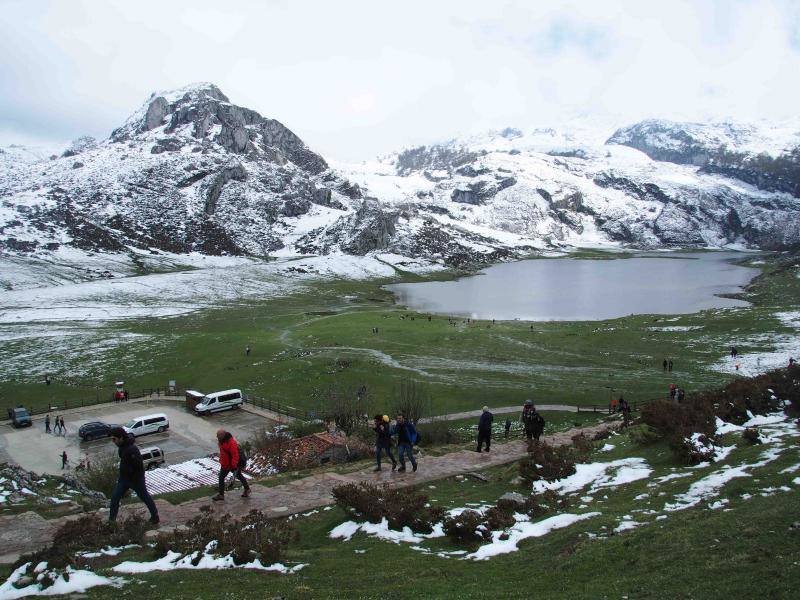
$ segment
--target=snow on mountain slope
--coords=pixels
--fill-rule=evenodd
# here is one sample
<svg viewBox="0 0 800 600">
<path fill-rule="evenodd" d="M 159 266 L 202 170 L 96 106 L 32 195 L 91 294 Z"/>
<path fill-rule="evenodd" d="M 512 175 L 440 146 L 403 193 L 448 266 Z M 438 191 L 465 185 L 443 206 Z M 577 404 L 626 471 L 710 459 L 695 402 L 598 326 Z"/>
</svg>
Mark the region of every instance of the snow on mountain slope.
<svg viewBox="0 0 800 600">
<path fill-rule="evenodd" d="M 176 270 L 194 265 L 196 255 L 293 258 L 310 255 L 330 257 L 328 265 L 351 265 L 355 276 L 383 273 L 388 264 L 420 271 L 452 266 L 472 266 L 575 245 L 655 247 L 664 246 L 727 246 L 784 248 L 800 242 L 799 193 L 791 194 L 791 155 L 777 152 L 778 169 L 766 176 L 770 165 L 723 162 L 730 153 L 791 147 L 796 137 L 790 128 L 679 124 L 651 120 L 622 129 L 584 117 L 556 128 L 505 129 L 406 150 L 362 165 L 330 164 L 281 123 L 234 104 L 214 84 L 204 83 L 154 94 L 104 141 L 81 137 L 56 158 L 25 159 L 23 152 L 0 154 L 0 283 L 6 290 Z M 701 151 L 718 158 L 699 165 L 689 154 Z M 675 147 L 682 140 L 690 140 L 678 159 Z"/>
</svg>

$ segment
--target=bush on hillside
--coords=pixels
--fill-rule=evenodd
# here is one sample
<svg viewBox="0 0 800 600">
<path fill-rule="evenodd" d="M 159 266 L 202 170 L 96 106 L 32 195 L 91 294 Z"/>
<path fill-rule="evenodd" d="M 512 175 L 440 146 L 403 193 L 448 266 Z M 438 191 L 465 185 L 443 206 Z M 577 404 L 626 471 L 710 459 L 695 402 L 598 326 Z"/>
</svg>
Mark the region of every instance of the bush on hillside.
<svg viewBox="0 0 800 600">
<path fill-rule="evenodd" d="M 566 446 L 554 447 L 542 442 L 530 444 L 528 455 L 519 462 L 519 474 L 526 480 L 531 482 L 540 480 L 553 481 L 572 475 L 576 472 L 572 450 Z"/>
<path fill-rule="evenodd" d="M 130 516 L 118 522 L 109 522 L 100 518 L 97 514 L 88 514 L 74 520 L 66 521 L 54 534 L 50 545 L 43 549 L 19 559 L 17 566 L 29 562 L 36 564 L 45 560 L 50 568 L 60 569 L 76 563 L 77 558 L 76 554 L 82 551 L 94 551 L 109 546 L 123 546 L 131 544 L 142 544 L 149 525 L 145 519 L 137 515 Z"/>
<path fill-rule="evenodd" d="M 79 476 L 80 481 L 87 487 L 92 490 L 102 492 L 106 497 L 110 498 L 115 487 L 119 476 L 119 459 L 115 453 L 109 453 L 92 459 L 90 470 L 81 472 Z"/>
<path fill-rule="evenodd" d="M 688 437 L 680 439 L 676 437 L 670 438 L 670 445 L 676 457 L 682 462 L 688 465 L 695 465 L 704 462 L 713 461 L 715 454 L 715 449 L 710 438 L 703 434 L 695 433 Z"/>
<path fill-rule="evenodd" d="M 753 427 L 749 427 L 745 428 L 742 434 L 743 439 L 754 445 L 757 444 L 761 444 L 762 442 L 758 428 Z"/>
<path fill-rule="evenodd" d="M 570 501 L 568 497 L 559 495 L 558 493 L 552 490 L 545 490 L 544 492 L 531 494 L 528 498 L 526 502 L 525 512 L 532 518 L 537 518 L 557 510 L 566 510 L 570 505 Z"/>
<path fill-rule="evenodd" d="M 466 510 L 455 516 L 450 516 L 445 519 L 443 523 L 443 529 L 446 535 L 455 542 L 463 545 L 474 546 L 483 541 L 491 538 L 491 530 L 484 522 L 484 518 L 479 512 L 472 510 Z"/>
<path fill-rule="evenodd" d="M 571 437 L 572 443 L 571 449 L 574 462 L 585 462 L 588 458 L 595 448 L 595 444 L 593 442 L 586 434 L 582 432 Z"/>
<path fill-rule="evenodd" d="M 409 489 L 395 489 L 385 486 L 381 487 L 365 482 L 355 484 L 346 484 L 335 487 L 332 492 L 337 504 L 352 518 L 377 523 L 386 518 L 391 529 L 400 530 L 406 526 L 416 533 L 431 533 L 434 524 L 441 520 L 444 510 L 438 507 L 430 506 L 427 496 L 415 490 Z"/>
<path fill-rule="evenodd" d="M 498 502 L 497 504 L 486 511 L 484 517 L 487 525 L 490 530 L 501 530 L 513 526 L 516 522 L 514 515 L 516 511 L 516 507 L 506 503 Z"/>
<path fill-rule="evenodd" d="M 169 550 L 187 555 L 197 552 L 193 564 L 198 564 L 210 543 L 214 542 L 214 554 L 221 556 L 231 555 L 235 564 L 246 564 L 258 558 L 265 566 L 282 560 L 289 542 L 297 538 L 296 532 L 291 528 L 285 519 L 270 519 L 260 511 L 253 510 L 241 519 L 234 519 L 228 514 L 221 515 L 212 511 L 210 507 L 202 507 L 199 515 L 188 521 L 185 529 L 176 529 L 172 532 L 160 534 L 156 540 L 155 549 L 159 555 L 165 555 Z"/>
<path fill-rule="evenodd" d="M 649 445 L 659 441 L 661 439 L 661 435 L 653 428 L 645 424 L 639 425 L 629 429 L 629 437 L 636 445 Z"/>
</svg>

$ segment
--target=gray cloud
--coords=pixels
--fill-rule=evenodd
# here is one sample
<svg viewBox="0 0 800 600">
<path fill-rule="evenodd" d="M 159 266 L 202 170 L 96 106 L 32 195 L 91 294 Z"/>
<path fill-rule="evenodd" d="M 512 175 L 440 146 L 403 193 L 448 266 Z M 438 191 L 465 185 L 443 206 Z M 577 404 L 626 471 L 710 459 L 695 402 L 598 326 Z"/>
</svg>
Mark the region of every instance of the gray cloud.
<svg viewBox="0 0 800 600">
<path fill-rule="evenodd" d="M 104 138 L 155 90 L 179 87 L 193 81 L 213 81 L 233 100 L 283 122 L 328 157 L 361 160 L 399 147 L 493 127 L 545 125 L 578 114 L 615 115 L 626 121 L 644 117 L 774 119 L 794 116 L 800 81 L 792 75 L 800 69 L 799 6 L 792 1 L 558 2 L 254 2 L 74 0 L 70 2 L 5 0 L 0 25 L 0 142 L 67 140 L 86 133 Z"/>
</svg>

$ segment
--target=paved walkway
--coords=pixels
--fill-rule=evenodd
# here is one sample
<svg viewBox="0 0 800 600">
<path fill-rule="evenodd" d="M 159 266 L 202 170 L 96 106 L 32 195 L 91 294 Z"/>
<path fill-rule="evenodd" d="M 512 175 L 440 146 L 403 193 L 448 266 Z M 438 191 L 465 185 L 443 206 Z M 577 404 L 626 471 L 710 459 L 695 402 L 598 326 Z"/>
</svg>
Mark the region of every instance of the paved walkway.
<svg viewBox="0 0 800 600">
<path fill-rule="evenodd" d="M 479 417 L 482 413 L 482 409 L 474 410 L 432 417 L 421 418 L 419 422 L 424 423 L 443 420 L 448 421 L 457 420 L 474 417 Z M 549 411 L 578 412 L 578 407 L 573 405 L 553 404 L 535 404 L 537 411 Z M 522 413 L 522 405 L 515 405 L 504 407 L 490 407 L 490 411 L 494 414 Z"/>
<path fill-rule="evenodd" d="M 419 470 L 415 473 L 409 471 L 405 473 L 392 472 L 390 467 L 376 473 L 372 471 L 373 465 L 353 473 L 320 473 L 273 487 L 254 485 L 252 497 L 243 500 L 238 492 L 230 493 L 224 502 L 212 502 L 207 498 L 188 501 L 176 506 L 157 499 L 163 530 L 169 530 L 197 515 L 201 507 L 211 505 L 215 512 L 226 513 L 239 517 L 254 509 L 261 510 L 272 516 L 281 517 L 333 504 L 332 488 L 343 483 L 357 483 L 363 481 L 405 487 L 480 470 L 516 461 L 526 454 L 526 443 L 519 441 L 493 444 L 491 453 L 479 453 L 465 450 L 434 457 L 425 456 L 424 449 L 419 457 Z M 70 517 L 47 520 L 33 513 L 15 516 L 0 517 L 0 547 L 3 553 L 0 562 L 12 562 L 23 554 L 47 545 L 55 529 Z M 568 444 L 576 433 L 583 431 L 590 435 L 607 428 L 608 423 L 578 428 L 548 436 L 545 441 L 554 445 Z M 146 511 L 140 502 L 121 507 L 121 518 L 134 512 L 145 515 Z"/>
</svg>

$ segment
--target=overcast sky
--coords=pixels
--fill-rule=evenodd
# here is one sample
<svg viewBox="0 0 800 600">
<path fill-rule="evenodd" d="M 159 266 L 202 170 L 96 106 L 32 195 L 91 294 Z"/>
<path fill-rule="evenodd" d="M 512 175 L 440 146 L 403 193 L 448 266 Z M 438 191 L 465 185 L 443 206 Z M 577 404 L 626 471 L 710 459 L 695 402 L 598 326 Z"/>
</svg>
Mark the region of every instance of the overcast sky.
<svg viewBox="0 0 800 600">
<path fill-rule="evenodd" d="M 266 2 L 179 0 L 66 1 L 0 0 L 0 144 L 62 142 L 86 133 L 103 139 L 155 90 L 175 88 L 197 81 L 215 82 L 234 102 L 281 121 L 327 158 L 358 161 L 405 146 L 508 125 L 527 127 L 554 124 L 577 115 L 612 116 L 631 121 L 649 116 L 695 119 L 781 119 L 797 115 L 800 93 L 800 2 L 789 0 L 658 2 L 654 1 L 508 2 L 489 1 L 349 2 L 343 0 Z"/>
</svg>

